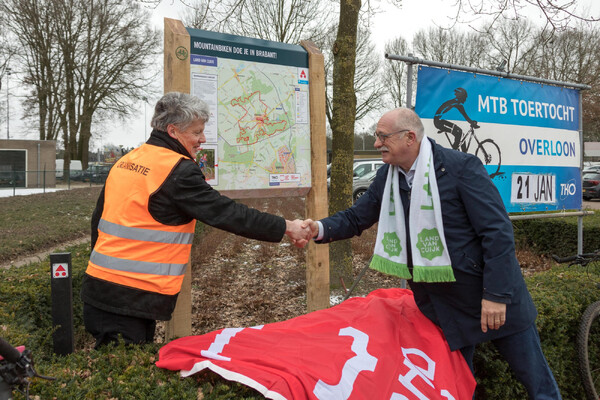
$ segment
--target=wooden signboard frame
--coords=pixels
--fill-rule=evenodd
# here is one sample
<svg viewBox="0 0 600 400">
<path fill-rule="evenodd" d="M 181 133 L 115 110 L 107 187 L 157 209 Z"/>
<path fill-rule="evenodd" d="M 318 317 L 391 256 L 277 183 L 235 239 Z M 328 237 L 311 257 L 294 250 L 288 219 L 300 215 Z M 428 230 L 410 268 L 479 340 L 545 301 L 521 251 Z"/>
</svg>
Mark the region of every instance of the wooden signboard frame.
<svg viewBox="0 0 600 400">
<path fill-rule="evenodd" d="M 294 189 L 285 193 L 285 195 L 306 196 L 305 205 L 305 217 L 316 220 L 326 217 L 328 213 L 326 175 L 326 128 L 324 56 L 311 41 L 302 41 L 301 46 L 308 52 L 309 76 L 309 92 L 311 164 L 311 187 Z M 164 93 L 175 91 L 190 93 L 190 51 L 191 39 L 187 30 L 179 20 L 164 18 Z M 311 242 L 306 248 L 307 254 L 306 261 L 307 313 L 329 307 L 329 245 L 317 245 Z M 188 263 L 186 273 L 173 315 L 166 327 L 166 339 L 191 335 L 191 263 Z M 276 189 L 256 190 L 248 190 L 236 192 L 236 197 L 276 197 L 283 194 L 281 190 Z M 221 192 L 227 196 L 231 193 Z"/>
</svg>

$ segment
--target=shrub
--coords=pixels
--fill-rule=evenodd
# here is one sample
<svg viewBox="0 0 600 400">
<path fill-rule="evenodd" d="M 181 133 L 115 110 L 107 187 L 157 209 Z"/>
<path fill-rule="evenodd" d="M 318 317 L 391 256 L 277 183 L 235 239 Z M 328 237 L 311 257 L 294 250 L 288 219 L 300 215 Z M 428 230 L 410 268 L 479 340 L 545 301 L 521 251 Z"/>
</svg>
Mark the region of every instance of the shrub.
<svg viewBox="0 0 600 400">
<path fill-rule="evenodd" d="M 577 252 L 577 217 L 565 217 L 563 218 L 524 220 L 513 221 L 513 225 L 515 234 L 515 239 L 520 247 L 529 248 L 540 254 L 556 254 L 562 257 L 572 255 Z M 583 217 L 583 252 L 592 252 L 600 248 L 600 211 L 594 214 Z"/>
<path fill-rule="evenodd" d="M 586 270 L 577 266 L 556 266 L 550 270 L 536 274 L 526 279 L 527 284 L 538 311 L 537 324 L 544 352 L 560 388 L 563 399 L 580 399 L 585 398 L 578 372 L 575 343 L 579 321 L 586 307 L 598 299 L 600 293 L 596 285 L 600 278 L 600 267 L 592 266 Z M 491 343 L 478 346 L 474 361 L 478 382 L 477 399 L 492 400 L 527 398 L 524 387 L 516 380 Z"/>
<path fill-rule="evenodd" d="M 34 378 L 29 393 L 42 399 L 153 399 L 162 400 L 203 398 L 207 400 L 238 399 L 256 400 L 264 398 L 252 389 L 239 384 L 226 381 L 212 374 L 199 374 L 194 377 L 181 379 L 177 373 L 158 368 L 154 364 L 158 358 L 158 351 L 165 343 L 158 343 L 141 346 L 128 346 L 123 343 L 93 351 L 93 338 L 84 330 L 82 314 L 82 303 L 79 296 L 82 278 L 89 258 L 89 244 L 82 244 L 65 249 L 72 257 L 73 306 L 76 352 L 66 356 L 53 355 L 50 279 L 49 261 L 31 264 L 20 268 L 0 269 L 0 336 L 14 346 L 23 345 L 32 351 L 36 370 L 39 374 L 58 378 L 51 382 Z M 15 394 L 15 399 L 24 398 L 19 394 Z"/>
<path fill-rule="evenodd" d="M 92 339 L 83 329 L 81 302 L 79 298 L 81 279 L 89 254 L 88 245 L 80 245 L 66 249 L 72 253 L 73 275 L 74 315 L 77 351 L 69 356 L 54 356 L 52 350 L 52 328 L 48 262 L 0 271 L 0 335 L 12 344 L 23 344 L 33 351 L 38 373 L 58 378 L 54 383 L 35 379 L 30 392 L 45 399 L 59 398 L 80 399 L 104 398 L 133 399 L 147 398 L 158 399 L 197 399 L 201 394 L 206 399 L 262 399 L 261 395 L 248 387 L 226 381 L 207 371 L 190 378 L 180 379 L 177 373 L 160 369 L 154 366 L 161 343 L 143 346 L 128 346 L 121 344 L 91 351 Z M 564 399 L 584 399 L 576 366 L 574 341 L 579 320 L 585 308 L 599 297 L 595 284 L 600 278 L 600 267 L 587 268 L 558 266 L 548 271 L 533 275 L 526 280 L 539 313 L 537 323 L 545 353 L 558 382 Z M 474 361 L 478 379 L 477 400 L 492 400 L 526 398 L 524 388 L 518 383 L 492 345 L 486 344 L 478 347 Z"/>
</svg>

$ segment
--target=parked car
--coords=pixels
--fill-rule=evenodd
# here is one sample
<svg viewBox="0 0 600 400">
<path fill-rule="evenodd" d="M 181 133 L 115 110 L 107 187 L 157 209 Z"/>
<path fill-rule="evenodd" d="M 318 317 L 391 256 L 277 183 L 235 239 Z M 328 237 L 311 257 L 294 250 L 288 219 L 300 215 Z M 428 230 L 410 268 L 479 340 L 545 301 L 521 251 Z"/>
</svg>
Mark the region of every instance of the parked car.
<svg viewBox="0 0 600 400">
<path fill-rule="evenodd" d="M 75 180 L 79 181 L 97 183 L 104 183 L 113 164 L 94 164 L 89 166 L 87 170 L 80 171 L 76 174 L 71 173 L 71 180 Z"/>
<path fill-rule="evenodd" d="M 384 165 L 384 162 L 380 159 L 355 159 L 353 167 L 353 175 L 354 179 L 359 178 L 372 171 L 374 171 Z"/>
<path fill-rule="evenodd" d="M 588 172 L 584 172 L 582 179 L 582 196 L 584 200 L 589 200 L 593 198 L 600 198 L 600 172 L 593 172 L 595 171 Z"/>
<path fill-rule="evenodd" d="M 355 178 L 353 182 L 353 203 L 364 194 L 367 190 L 375 178 L 377 170 L 373 170 L 358 178 Z"/>
<path fill-rule="evenodd" d="M 582 172 L 584 174 L 588 172 L 600 172 L 600 165 L 593 165 L 585 167 L 584 168 Z"/>
<path fill-rule="evenodd" d="M 376 170 L 385 164 L 383 162 L 381 159 L 355 159 L 353 165 L 353 178 L 355 179 L 361 177 L 367 173 L 371 171 Z M 327 164 L 327 173 L 328 185 L 329 187 L 329 182 L 331 171 L 331 164 Z"/>
</svg>

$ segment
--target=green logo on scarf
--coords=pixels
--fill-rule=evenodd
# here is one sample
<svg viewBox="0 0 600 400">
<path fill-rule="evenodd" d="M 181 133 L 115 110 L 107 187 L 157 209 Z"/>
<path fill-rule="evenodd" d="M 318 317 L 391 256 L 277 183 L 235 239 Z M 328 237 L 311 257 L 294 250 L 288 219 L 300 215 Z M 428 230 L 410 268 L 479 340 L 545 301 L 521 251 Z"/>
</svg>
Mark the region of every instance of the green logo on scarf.
<svg viewBox="0 0 600 400">
<path fill-rule="evenodd" d="M 441 256 L 444 248 L 440 237 L 437 228 L 431 229 L 423 229 L 418 235 L 417 245 L 416 245 L 420 252 L 422 257 L 431 260 L 436 257 Z"/>
<path fill-rule="evenodd" d="M 427 195 L 427 199 L 429 200 L 430 204 L 422 204 L 421 207 L 422 210 L 433 210 L 433 203 L 431 189 L 428 177 L 429 177 L 429 173 L 427 171 L 424 176 L 425 176 L 425 180 L 426 182 L 424 186 L 423 184 L 423 188 Z M 429 163 L 427 165 L 429 168 Z"/>
<path fill-rule="evenodd" d="M 400 240 L 395 232 L 384 233 L 384 236 L 382 240 L 382 244 L 385 252 L 390 256 L 399 256 L 402 250 Z"/>
</svg>

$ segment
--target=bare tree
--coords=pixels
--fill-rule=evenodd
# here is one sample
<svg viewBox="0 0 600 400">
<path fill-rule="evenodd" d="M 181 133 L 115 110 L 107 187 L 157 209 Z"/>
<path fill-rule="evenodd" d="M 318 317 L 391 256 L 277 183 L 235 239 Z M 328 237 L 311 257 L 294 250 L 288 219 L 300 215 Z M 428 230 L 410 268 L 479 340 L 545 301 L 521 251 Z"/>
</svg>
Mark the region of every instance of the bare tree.
<svg viewBox="0 0 600 400">
<path fill-rule="evenodd" d="M 184 26 L 199 29 L 214 30 L 218 31 L 221 30 L 219 21 L 214 19 L 212 4 L 210 0 L 205 0 L 203 1 L 198 0 L 188 3 L 186 3 L 187 7 L 181 15 L 181 20 Z M 216 4 L 217 8 L 221 4 L 217 0 Z"/>
<path fill-rule="evenodd" d="M 10 60 L 13 56 L 16 51 L 16 49 L 11 45 L 10 34 L 5 25 L 0 23 L 0 91 L 1 93 L 2 86 L 7 80 L 10 73 L 8 69 Z M 4 122 L 5 118 L 5 103 L 0 101 L 0 122 Z M 0 7 L 0 21 L 5 20 L 2 11 Z"/>
<path fill-rule="evenodd" d="M 461 65 L 466 65 L 476 67 L 481 67 L 485 64 L 486 56 L 489 46 L 488 42 L 483 35 L 472 31 L 466 32 L 455 28 L 449 29 L 445 29 L 438 27 L 434 27 L 417 32 L 413 39 L 413 50 L 415 54 L 426 59 L 452 64 Z"/>
<path fill-rule="evenodd" d="M 302 40 L 311 40 L 316 42 L 327 27 L 330 20 L 330 15 L 323 7 L 323 2 L 319 0 L 287 0 L 269 1 L 245 0 L 221 0 L 213 9 L 221 31 L 251 37 L 281 42 L 298 44 Z"/>
<path fill-rule="evenodd" d="M 0 11 L 4 13 L 7 28 L 15 37 L 21 47 L 28 50 L 18 53 L 19 66 L 24 76 L 24 83 L 33 87 L 33 93 L 24 103 L 26 115 L 38 115 L 39 136 L 40 140 L 56 140 L 59 130 L 58 110 L 62 104 L 62 100 L 59 96 L 53 95 L 61 92 L 58 83 L 62 74 L 61 58 L 56 48 L 53 44 L 54 32 L 50 8 L 34 0 L 22 0 L 20 1 L 8 1 L 0 4 Z"/>
<path fill-rule="evenodd" d="M 592 16 L 587 9 L 582 8 L 577 0 L 547 0 L 543 1 L 539 0 L 455 0 L 455 13 L 453 20 L 459 23 L 471 23 L 482 16 L 487 16 L 491 18 L 491 25 L 504 18 L 519 19 L 533 12 L 538 12 L 545 22 L 543 30 L 558 31 L 565 30 L 575 21 L 595 22 L 600 20 L 600 15 Z"/>
<path fill-rule="evenodd" d="M 354 90 L 356 98 L 356 114 L 355 121 L 358 122 L 374 111 L 380 110 L 383 106 L 386 89 L 380 75 L 382 55 L 377 54 L 374 44 L 370 41 L 370 32 L 364 28 L 358 28 L 357 40 L 355 74 L 354 77 Z M 337 25 L 332 25 L 324 36 L 323 41 L 316 44 L 323 50 L 325 62 L 326 90 L 326 111 L 328 122 L 331 127 L 333 116 L 332 108 L 333 86 L 333 67 L 334 63 L 333 50 L 337 32 Z"/>
<path fill-rule="evenodd" d="M 16 51 L 9 38 L 9 33 L 4 24 L 0 24 L 0 90 L 2 87 L 2 80 L 4 77 L 10 60 Z M 1 8 L 0 11 L 0 20 L 4 20 L 4 18 Z"/>
<path fill-rule="evenodd" d="M 354 89 L 357 97 L 356 114 L 356 122 L 360 121 L 372 112 L 381 110 L 384 106 L 384 96 L 386 91 L 381 76 L 382 62 L 383 54 L 377 53 L 375 46 L 370 39 L 370 31 L 366 29 L 359 27 L 356 54 L 355 77 Z"/>
<path fill-rule="evenodd" d="M 516 20 L 508 19 L 503 19 L 493 26 L 489 25 L 485 30 L 485 35 L 480 35 L 483 40 L 487 41 L 488 45 L 486 61 L 488 65 L 483 68 L 496 69 L 499 65 L 503 65 L 502 70 L 507 73 L 526 74 L 530 71 L 532 63 L 535 61 L 535 53 L 540 43 L 539 29 L 535 28 L 526 18 L 521 18 Z"/>
<path fill-rule="evenodd" d="M 552 34 L 542 31 L 538 32 L 539 39 L 536 51 L 535 61 L 528 70 L 528 74 L 558 81 L 582 83 L 592 86 L 591 90 L 582 91 L 582 103 L 584 140 L 600 140 L 600 55 L 597 50 L 600 43 L 600 27 L 579 23 L 576 28 Z"/>
<path fill-rule="evenodd" d="M 407 105 L 406 104 L 406 100 L 402 100 L 405 95 L 404 90 L 406 86 L 405 64 L 404 63 L 392 60 L 387 60 L 384 65 L 384 79 L 385 85 L 388 89 L 388 94 L 391 98 L 393 104 L 395 108 Z M 407 42 L 403 37 L 398 37 L 386 43 L 385 48 L 386 54 L 403 55 L 407 55 L 409 51 Z"/>
<path fill-rule="evenodd" d="M 161 34 L 148 25 L 148 13 L 135 3 L 124 0 L 102 0 L 91 3 L 84 0 L 79 0 L 83 19 L 86 29 L 78 68 L 79 90 L 78 105 L 79 111 L 80 131 L 77 157 L 87 166 L 89 144 L 94 113 L 99 109 L 115 115 L 124 115 L 132 112 L 132 103 L 144 98 L 152 92 L 151 85 L 154 78 L 158 73 L 158 69 L 154 66 L 155 58 L 161 51 Z"/>
<path fill-rule="evenodd" d="M 87 167 L 91 129 L 95 115 L 100 111 L 110 112 L 112 116 L 125 115 L 131 111 L 131 102 L 147 96 L 153 77 L 147 74 L 153 70 L 154 59 L 160 48 L 159 33 L 148 27 L 148 14 L 138 3 L 121 0 L 7 0 L 0 5 L 0 9 L 5 13 L 8 26 L 18 39 L 22 50 L 18 55 L 24 68 L 24 83 L 34 88 L 24 105 L 30 110 L 38 107 L 40 139 L 56 139 L 60 130 L 65 150 L 65 171 L 70 159 L 81 159 L 83 166 Z"/>
</svg>

